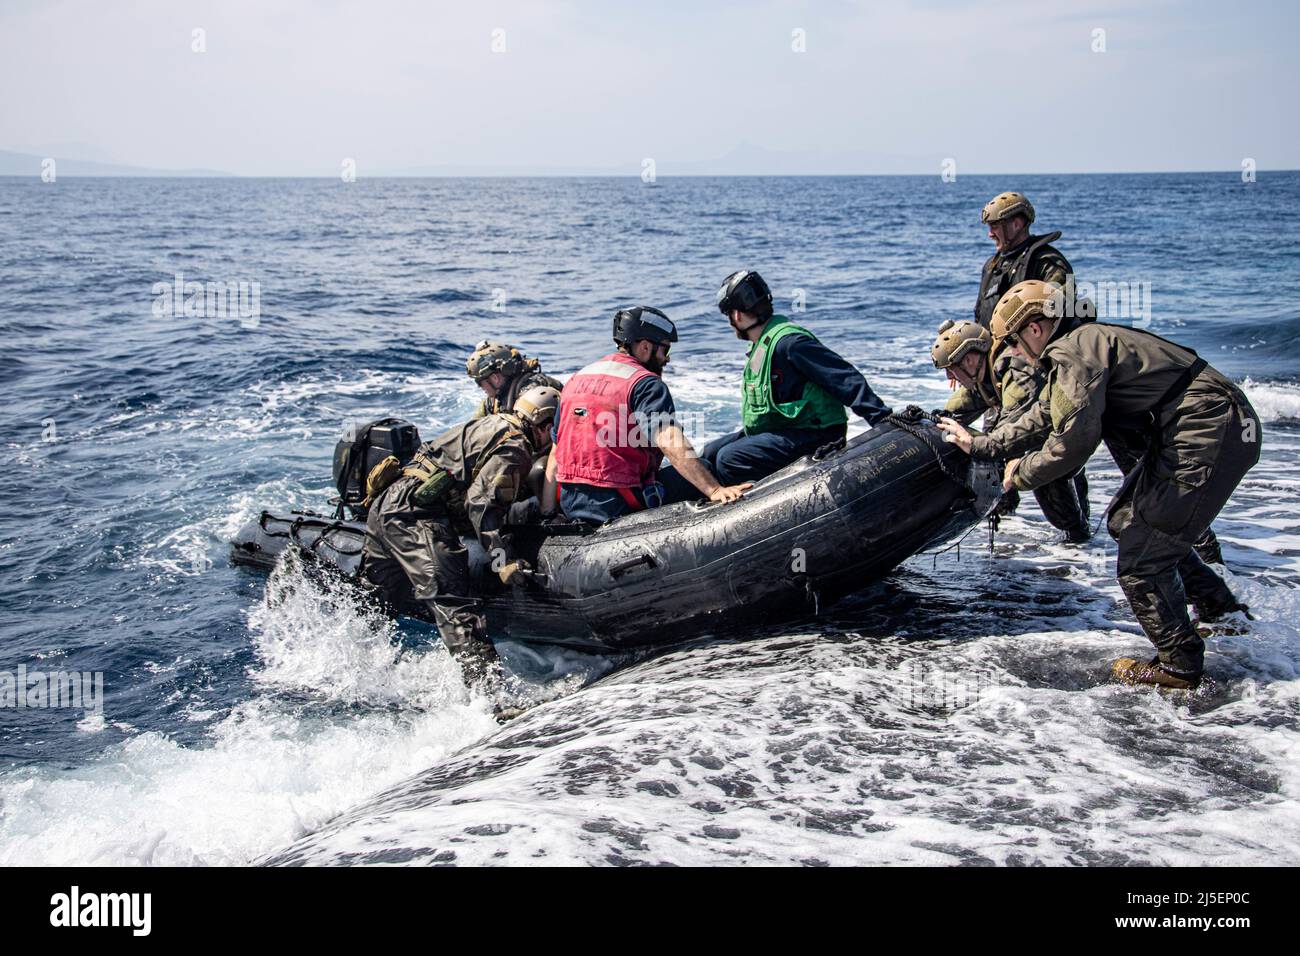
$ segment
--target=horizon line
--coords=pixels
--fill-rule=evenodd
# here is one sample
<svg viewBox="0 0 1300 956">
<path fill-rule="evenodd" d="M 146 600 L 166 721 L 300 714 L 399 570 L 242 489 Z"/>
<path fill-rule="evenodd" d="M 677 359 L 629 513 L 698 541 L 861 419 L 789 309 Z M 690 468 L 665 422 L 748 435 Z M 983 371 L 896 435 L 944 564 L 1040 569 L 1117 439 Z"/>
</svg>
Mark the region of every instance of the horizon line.
<svg viewBox="0 0 1300 956">
<path fill-rule="evenodd" d="M 447 179 L 642 179 L 639 173 L 601 173 L 552 172 L 548 173 L 444 173 L 412 174 L 390 173 L 356 176 L 354 180 Z M 178 171 L 153 173 L 72 173 L 60 175 L 60 179 L 146 179 L 223 180 L 302 179 L 336 180 L 341 178 L 339 174 L 245 174 L 217 172 L 191 175 Z M 774 178 L 921 178 L 942 177 L 942 173 L 906 173 L 902 172 L 856 173 L 773 173 L 675 173 L 659 175 L 645 185 L 652 185 L 660 179 L 688 179 L 732 178 L 741 179 Z M 1153 175 L 1240 175 L 1240 168 L 1216 169 L 1127 170 L 1104 171 L 1015 171 L 962 173 L 953 177 L 1022 176 L 1130 176 Z M 41 179 L 40 173 L 0 173 L 0 179 Z M 1299 168 L 1256 168 L 1255 174 L 1300 172 Z M 83 160 L 65 160 L 65 162 L 87 162 Z"/>
</svg>

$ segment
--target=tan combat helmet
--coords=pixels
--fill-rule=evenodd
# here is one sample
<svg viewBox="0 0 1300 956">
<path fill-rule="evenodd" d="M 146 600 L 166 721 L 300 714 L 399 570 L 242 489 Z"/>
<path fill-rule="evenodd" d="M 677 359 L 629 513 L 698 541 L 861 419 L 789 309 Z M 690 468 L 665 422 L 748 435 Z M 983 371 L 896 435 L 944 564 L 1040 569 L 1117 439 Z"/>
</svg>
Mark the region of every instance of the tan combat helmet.
<svg viewBox="0 0 1300 956">
<path fill-rule="evenodd" d="M 1063 291 L 1056 285 L 1039 280 L 1026 280 L 1017 284 L 1005 293 L 995 306 L 990 324 L 995 350 L 1001 349 L 1006 339 L 1015 334 L 1031 321 L 1056 319 L 1065 314 Z"/>
<path fill-rule="evenodd" d="M 992 337 L 988 330 L 974 321 L 964 320 L 957 322 L 948 319 L 940 326 L 937 337 L 931 349 L 932 358 L 936 368 L 945 369 L 960 362 L 965 355 L 973 350 L 987 354 L 992 347 Z"/>
<path fill-rule="evenodd" d="M 1033 223 L 1035 219 L 1035 212 L 1033 206 L 1024 195 L 1016 192 L 1005 192 L 990 200 L 983 208 L 981 216 L 982 223 L 990 224 L 1003 221 L 1017 214 L 1025 215 L 1029 224 Z"/>
<path fill-rule="evenodd" d="M 467 360 L 467 373 L 476 383 L 499 371 L 509 378 L 517 374 L 523 367 L 524 357 L 517 349 L 510 346 L 485 340 L 477 345 Z"/>
<path fill-rule="evenodd" d="M 524 422 L 532 427 L 543 428 L 549 426 L 557 413 L 561 396 L 560 391 L 550 386 L 537 385 L 528 389 L 516 399 L 513 409 L 514 414 Z"/>
</svg>

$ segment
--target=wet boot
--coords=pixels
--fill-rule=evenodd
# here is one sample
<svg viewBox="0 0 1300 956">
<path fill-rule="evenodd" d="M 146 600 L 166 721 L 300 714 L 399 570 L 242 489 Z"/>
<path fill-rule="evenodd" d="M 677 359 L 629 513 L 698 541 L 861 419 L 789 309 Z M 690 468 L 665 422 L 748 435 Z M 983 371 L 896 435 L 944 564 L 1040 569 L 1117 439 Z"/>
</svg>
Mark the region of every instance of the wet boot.
<svg viewBox="0 0 1300 956">
<path fill-rule="evenodd" d="M 1203 605 L 1199 603 L 1193 602 L 1193 606 L 1196 611 L 1198 623 L 1206 624 L 1219 622 L 1228 614 L 1239 612 L 1249 621 L 1256 620 L 1250 612 L 1249 607 L 1230 595 L 1230 601 L 1213 605 Z"/>
<path fill-rule="evenodd" d="M 1230 613 L 1241 612 L 1250 620 L 1249 608 L 1236 598 L 1223 579 L 1193 550 L 1177 566 L 1189 602 L 1195 610 L 1198 624 L 1214 623 Z"/>
<path fill-rule="evenodd" d="M 1092 536 L 1091 526 L 1086 522 L 1073 526 L 1065 531 L 1064 535 L 1066 542 L 1070 543 L 1079 544 L 1088 542 Z"/>
<path fill-rule="evenodd" d="M 1148 685 L 1179 690 L 1193 690 L 1199 685 L 1202 676 L 1200 672 L 1182 672 L 1173 670 L 1162 664 L 1158 657 L 1148 662 L 1142 662 L 1133 658 L 1120 658 L 1112 664 L 1111 673 L 1116 680 L 1129 685 Z"/>
<path fill-rule="evenodd" d="M 1199 676 L 1203 668 L 1205 646 L 1202 637 L 1193 626 L 1187 612 L 1187 600 L 1182 580 L 1172 567 L 1169 572 L 1159 575 L 1119 574 L 1118 579 L 1133 612 L 1148 638 L 1156 647 L 1160 664 L 1166 672 L 1182 676 L 1193 675 Z"/>
<path fill-rule="evenodd" d="M 499 656 L 487 635 L 481 602 L 471 599 L 441 597 L 433 601 L 425 601 L 426 605 L 431 606 L 440 634 L 449 650 L 461 666 L 463 678 L 468 687 L 482 693 L 493 700 L 493 716 L 500 724 L 523 714 L 528 708 L 511 699 L 506 693 L 505 678 Z"/>
</svg>

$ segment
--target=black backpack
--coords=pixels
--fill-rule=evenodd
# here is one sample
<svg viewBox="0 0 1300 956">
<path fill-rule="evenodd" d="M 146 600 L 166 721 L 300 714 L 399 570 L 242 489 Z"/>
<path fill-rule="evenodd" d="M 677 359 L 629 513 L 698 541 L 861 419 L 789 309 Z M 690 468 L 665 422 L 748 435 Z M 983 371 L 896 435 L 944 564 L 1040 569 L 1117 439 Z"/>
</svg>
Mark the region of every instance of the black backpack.
<svg viewBox="0 0 1300 956">
<path fill-rule="evenodd" d="M 411 459 L 420 445 L 418 430 L 414 424 L 397 418 L 383 418 L 351 429 L 336 445 L 333 460 L 333 475 L 338 497 L 332 501 L 337 505 L 335 517 L 338 521 L 344 518 L 345 508 L 351 512 L 355 520 L 362 521 L 366 519 L 366 478 L 370 471 L 387 457 L 395 456 L 404 467 Z"/>
</svg>

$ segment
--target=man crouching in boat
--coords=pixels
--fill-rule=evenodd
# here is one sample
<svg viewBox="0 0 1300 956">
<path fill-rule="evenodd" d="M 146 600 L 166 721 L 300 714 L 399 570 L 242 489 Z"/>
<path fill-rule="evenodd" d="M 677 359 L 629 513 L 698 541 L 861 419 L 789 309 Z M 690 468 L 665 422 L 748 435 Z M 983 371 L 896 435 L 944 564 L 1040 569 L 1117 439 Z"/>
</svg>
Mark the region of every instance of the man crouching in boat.
<svg viewBox="0 0 1300 956">
<path fill-rule="evenodd" d="M 1117 578 L 1133 612 L 1158 654 L 1149 662 L 1125 657 L 1113 663 L 1112 674 L 1121 681 L 1183 689 L 1195 688 L 1203 675 L 1204 643 L 1187 614 L 1186 586 L 1213 587 L 1218 595 L 1202 594 L 1226 610 L 1244 610 L 1223 582 L 1198 560 L 1192 549 L 1260 454 L 1262 434 L 1258 416 L 1240 389 L 1191 350 L 1139 329 L 1103 323 L 1074 321 L 1065 308 L 1062 290 L 1048 283 L 1030 279 L 1013 286 L 997 303 L 991 323 L 995 352 L 1004 345 L 1048 373 L 1039 399 L 1025 414 L 983 436 L 973 436 L 952 419 L 938 423 L 952 441 L 975 458 L 1008 460 L 1003 487 L 1030 490 L 1073 473 L 1085 464 L 1102 440 L 1115 439 L 1144 448 L 1142 461 L 1129 471 L 1108 513 L 1108 529 L 1118 543 Z"/>
<path fill-rule="evenodd" d="M 409 465 L 379 495 L 369 510 L 364 556 L 366 576 L 397 606 L 415 604 L 430 610 L 445 644 L 461 664 L 466 684 L 493 684 L 501 678 L 499 660 L 487 633 L 481 602 L 472 596 L 468 556 L 459 535 L 474 534 L 490 555 L 504 585 L 525 584 L 532 568 L 512 556 L 509 540 L 501 532 L 512 504 L 528 495 L 527 477 L 536 457 L 548 450 L 560 393 L 549 386 L 534 386 L 517 399 L 512 412 L 473 419 L 420 446 Z"/>
<path fill-rule="evenodd" d="M 742 386 L 742 429 L 708 444 L 701 456 L 723 484 L 759 480 L 827 444 L 844 440 L 847 423 L 846 406 L 873 426 L 892 414 L 871 388 L 862 374 L 850 363 L 820 342 L 813 334 L 782 315 L 774 315 L 770 288 L 757 272 L 743 270 L 728 276 L 717 294 L 718 309 L 727 317 L 737 337 L 751 343 Z"/>
<path fill-rule="evenodd" d="M 477 418 L 511 411 L 518 397 L 532 387 L 545 385 L 560 391 L 564 384 L 542 372 L 539 359 L 529 357 L 513 346 L 486 340 L 477 345 L 466 361 L 467 374 L 483 392 L 485 397 L 481 400 L 472 417 Z"/>
<path fill-rule="evenodd" d="M 564 385 L 542 503 L 543 512 L 553 511 L 557 484 L 560 507 L 567 517 L 599 525 L 634 511 L 700 495 L 720 504 L 737 500 L 751 484 L 721 485 L 701 462 L 675 418 L 675 405 L 661 374 L 668 362 L 671 345 L 678 337 L 674 323 L 660 310 L 644 306 L 618 311 L 613 322 L 613 339 L 619 350 L 580 370 Z M 665 456 L 673 468 L 658 471 Z"/>
</svg>

